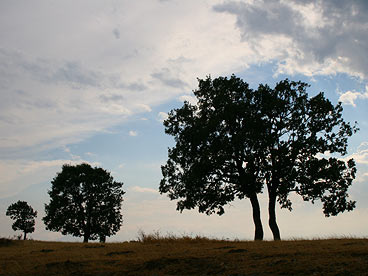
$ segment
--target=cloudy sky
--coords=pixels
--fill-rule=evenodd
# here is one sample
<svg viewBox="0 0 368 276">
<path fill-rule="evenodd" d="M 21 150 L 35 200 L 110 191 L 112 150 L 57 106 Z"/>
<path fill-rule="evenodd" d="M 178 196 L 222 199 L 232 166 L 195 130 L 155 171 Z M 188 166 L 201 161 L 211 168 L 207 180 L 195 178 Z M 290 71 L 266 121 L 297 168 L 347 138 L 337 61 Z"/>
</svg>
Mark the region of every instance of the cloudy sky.
<svg viewBox="0 0 368 276">
<path fill-rule="evenodd" d="M 361 130 L 349 140 L 349 156 L 355 158 L 358 168 L 357 177 L 350 190 L 351 198 L 358 201 L 356 211 L 325 219 L 319 204 L 305 203 L 295 196 L 293 212 L 278 209 L 278 218 L 282 237 L 325 237 L 333 235 L 368 236 L 368 230 L 368 15 L 368 1 L 302 0 L 283 1 L 163 0 L 104 0 L 24 1 L 0 0 L 0 236 L 13 236 L 11 221 L 5 214 L 7 206 L 18 200 L 25 200 L 39 212 L 35 231 L 31 238 L 45 240 L 72 240 L 57 233 L 46 231 L 41 221 L 44 205 L 49 199 L 47 191 L 51 186 L 50 182 L 64 163 L 77 164 L 85 161 L 110 171 L 116 180 L 124 182 L 125 198 L 123 205 L 124 224 L 118 234 L 107 240 L 118 241 L 134 239 L 139 229 L 149 232 L 156 230 L 178 234 L 198 234 L 216 237 L 253 239 L 253 227 L 249 200 L 236 201 L 227 207 L 223 217 L 201 215 L 195 210 L 178 213 L 175 209 L 175 203 L 157 192 L 161 175 L 160 166 L 167 160 L 167 148 L 174 145 L 173 139 L 164 134 L 162 122 L 168 111 L 181 106 L 184 100 L 193 101 L 192 90 L 197 88 L 197 78 L 228 76 L 234 73 L 255 88 L 261 83 L 273 86 L 280 80 L 286 78 L 308 82 L 311 86 L 308 91 L 311 96 L 323 90 L 332 103 L 343 102 L 344 118 L 351 122 L 357 121 Z M 272 238 L 267 225 L 267 199 L 260 196 L 266 238 Z"/>
</svg>

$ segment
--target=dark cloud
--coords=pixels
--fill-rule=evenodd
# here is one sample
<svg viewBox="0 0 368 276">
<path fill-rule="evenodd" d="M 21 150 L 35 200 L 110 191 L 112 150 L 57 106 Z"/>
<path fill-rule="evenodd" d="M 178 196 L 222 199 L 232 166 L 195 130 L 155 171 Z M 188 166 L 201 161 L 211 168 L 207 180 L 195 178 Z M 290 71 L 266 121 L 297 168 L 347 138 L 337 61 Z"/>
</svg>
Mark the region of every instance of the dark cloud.
<svg viewBox="0 0 368 276">
<path fill-rule="evenodd" d="M 125 100 L 123 96 L 119 94 L 113 94 L 109 95 L 102 95 L 99 97 L 101 101 L 105 103 L 114 102 L 123 102 Z"/>
<path fill-rule="evenodd" d="M 19 68 L 18 60 L 20 60 L 20 54 L 14 51 L 10 51 L 0 48 L 0 89 L 2 90 L 6 90 L 10 88 L 13 83 L 17 81 Z M 14 67 L 18 67 L 15 70 Z"/>
<path fill-rule="evenodd" d="M 270 1 L 261 5 L 252 5 L 241 2 L 230 2 L 226 4 L 220 5 L 214 7 L 215 11 L 222 12 L 227 12 L 237 16 L 237 25 L 242 31 L 242 36 L 244 40 L 253 38 L 256 36 L 263 34 L 290 33 L 294 33 L 298 25 L 294 18 L 294 13 L 290 7 L 275 1 Z"/>
<path fill-rule="evenodd" d="M 138 91 L 142 91 L 147 89 L 147 86 L 142 83 L 136 82 L 135 83 L 131 83 L 127 85 L 126 84 L 126 88 L 130 89 L 128 90 Z"/>
<path fill-rule="evenodd" d="M 147 89 L 147 86 L 142 82 L 135 82 L 125 83 L 119 74 L 108 74 L 87 68 L 78 62 L 66 62 L 61 64 L 51 60 L 37 58 L 35 59 L 30 59 L 21 53 L 13 51 L 7 51 L 0 48 L 0 88 L 4 90 L 9 88 L 10 83 L 17 82 L 17 76 L 22 75 L 23 78 L 28 77 L 31 79 L 36 80 L 42 83 L 59 85 L 62 84 L 67 85 L 75 89 L 79 89 L 91 87 L 98 88 L 107 88 L 122 89 L 134 91 L 142 91 Z"/>
<path fill-rule="evenodd" d="M 180 56 L 180 57 L 172 59 L 173 58 L 169 59 L 168 58 L 168 62 L 175 65 L 179 65 L 179 66 L 183 64 L 192 62 L 193 60 L 194 59 L 190 59 L 183 56 Z"/>
<path fill-rule="evenodd" d="M 73 88 L 92 87 L 100 87 L 102 82 L 106 77 L 104 74 L 84 67 L 79 62 L 66 62 L 63 64 L 57 63 L 51 60 L 42 59 L 38 58 L 32 59 L 27 58 L 23 53 L 0 49 L 0 73 L 5 73 L 0 75 L 0 80 L 4 80 L 5 84 L 5 78 L 12 79 L 21 74 L 23 78 L 28 77 L 43 83 L 54 84 L 66 84 L 72 86 Z"/>
<path fill-rule="evenodd" d="M 79 86 L 83 87 L 87 86 L 98 87 L 100 86 L 103 78 L 102 74 L 82 67 L 79 63 L 69 62 L 62 67 L 57 69 L 50 77 L 51 81 L 68 83 L 78 87 Z"/>
<path fill-rule="evenodd" d="M 124 83 L 126 82 L 122 81 L 120 76 L 113 76 L 113 77 L 111 80 L 112 87 L 117 89 L 133 91 L 143 91 L 148 89 L 148 87 L 141 81 L 134 82 L 128 83 Z"/>
<path fill-rule="evenodd" d="M 36 96 L 31 93 L 19 89 L 17 90 L 11 90 L 1 95 L 0 107 L 3 111 L 7 109 L 12 106 L 16 107 L 18 111 L 23 110 L 31 110 L 38 109 L 36 110 L 45 109 L 57 109 L 57 103 L 49 99 L 40 96 Z M 4 114 L 1 115 L 4 116 Z"/>
<path fill-rule="evenodd" d="M 120 39 L 120 33 L 119 29 L 115 28 L 113 31 L 113 33 L 116 39 Z"/>
<path fill-rule="evenodd" d="M 178 78 L 173 77 L 170 70 L 167 68 L 163 68 L 160 72 L 152 73 L 151 76 L 156 79 L 157 79 L 163 83 L 164 84 L 171 87 L 178 88 L 184 88 L 188 86 L 185 82 Z"/>
<path fill-rule="evenodd" d="M 362 74 L 366 77 L 368 77 L 368 30 L 368 1 L 350 1 L 334 0 L 306 1 L 302 0 L 284 1 L 256 1 L 251 4 L 235 1 L 226 2 L 226 3 L 214 6 L 214 10 L 218 12 L 224 12 L 232 14 L 236 16 L 236 25 L 241 32 L 242 40 L 255 44 L 266 35 L 278 35 L 291 38 L 299 51 L 309 58 L 311 57 L 317 62 L 322 63 L 328 59 L 332 59 L 337 61 L 350 69 L 350 71 Z M 314 7 L 322 16 L 323 22 L 316 25 L 309 22 L 302 8 L 308 8 L 308 5 L 314 5 Z"/>
</svg>

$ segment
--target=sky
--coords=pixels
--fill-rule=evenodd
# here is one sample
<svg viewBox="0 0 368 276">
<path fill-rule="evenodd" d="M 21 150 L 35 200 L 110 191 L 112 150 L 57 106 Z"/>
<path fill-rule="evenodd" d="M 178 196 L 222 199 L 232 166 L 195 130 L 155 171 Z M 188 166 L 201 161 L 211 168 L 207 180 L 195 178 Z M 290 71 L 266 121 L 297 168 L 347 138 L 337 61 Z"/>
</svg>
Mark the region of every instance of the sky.
<svg viewBox="0 0 368 276">
<path fill-rule="evenodd" d="M 343 102 L 343 119 L 353 123 L 357 120 L 360 131 L 350 138 L 348 154 L 342 158 L 355 158 L 358 170 L 357 177 L 349 190 L 350 198 L 357 201 L 356 210 L 326 219 L 318 202 L 313 205 L 293 195 L 293 212 L 278 208 L 277 215 L 282 238 L 307 238 L 341 236 L 368 237 L 368 1 L 309 0 L 238 1 L 210 0 L 108 0 L 20 1 L 0 0 L 0 237 L 11 237 L 21 233 L 11 230 L 12 221 L 5 214 L 7 207 L 18 200 L 27 201 L 38 213 L 35 232 L 29 236 L 36 240 L 79 241 L 83 239 L 46 231 L 41 219 L 44 215 L 44 204 L 50 201 L 47 191 L 51 189 L 51 182 L 64 164 L 78 164 L 85 162 L 105 169 L 111 173 L 116 181 L 124 182 L 123 225 L 118 233 L 106 241 L 124 241 L 136 239 L 138 231 L 169 233 L 177 235 L 203 235 L 216 238 L 253 239 L 254 231 L 249 200 L 237 200 L 226 206 L 224 215 L 204 215 L 195 210 L 176 212 L 176 203 L 158 192 L 162 166 L 167 160 L 167 148 L 174 146 L 174 139 L 164 133 L 163 121 L 170 110 L 181 107 L 184 101 L 196 102 L 192 92 L 198 87 L 197 78 L 237 75 L 255 89 L 261 83 L 274 87 L 277 82 L 286 78 L 309 83 L 308 93 L 311 97 L 321 91 L 335 104 Z M 267 225 L 267 197 L 262 193 L 260 200 L 265 239 L 272 239 L 272 234 Z"/>
</svg>

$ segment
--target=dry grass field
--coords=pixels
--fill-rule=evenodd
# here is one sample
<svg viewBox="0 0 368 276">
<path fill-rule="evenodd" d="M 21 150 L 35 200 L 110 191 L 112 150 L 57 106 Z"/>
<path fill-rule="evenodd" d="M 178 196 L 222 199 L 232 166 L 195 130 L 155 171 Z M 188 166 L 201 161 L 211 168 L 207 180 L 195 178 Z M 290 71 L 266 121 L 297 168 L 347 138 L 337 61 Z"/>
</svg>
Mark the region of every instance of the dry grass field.
<svg viewBox="0 0 368 276">
<path fill-rule="evenodd" d="M 0 239 L 0 276 L 19 275 L 149 275 L 155 276 L 162 275 L 217 275 L 232 276 L 255 275 L 368 275 L 368 239 L 331 239 L 321 240 L 267 241 L 262 242 L 214 240 L 202 237 L 179 237 L 170 236 L 162 237 L 158 234 L 146 235 L 142 232 L 138 241 L 118 243 L 77 243 L 30 241 L 24 241 Z"/>
</svg>

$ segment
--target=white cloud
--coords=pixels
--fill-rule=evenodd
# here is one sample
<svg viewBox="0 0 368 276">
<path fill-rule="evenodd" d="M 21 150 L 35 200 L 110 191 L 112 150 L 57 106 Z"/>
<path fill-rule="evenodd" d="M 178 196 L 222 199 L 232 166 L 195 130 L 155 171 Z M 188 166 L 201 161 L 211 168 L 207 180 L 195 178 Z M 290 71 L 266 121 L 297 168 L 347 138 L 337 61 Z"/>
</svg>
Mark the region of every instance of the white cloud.
<svg viewBox="0 0 368 276">
<path fill-rule="evenodd" d="M 133 130 L 130 130 L 129 132 L 129 136 L 133 136 L 134 137 L 138 135 L 138 132 Z"/>
<path fill-rule="evenodd" d="M 71 151 L 71 149 L 66 146 L 63 146 L 63 148 L 64 152 L 68 153 L 68 154 L 72 160 L 79 160 L 82 158 L 78 155 L 74 155 Z M 86 155 L 91 156 L 91 154 L 90 153 L 86 153 Z"/>
<path fill-rule="evenodd" d="M 99 163 L 96 162 L 92 163 L 85 160 L 80 159 L 78 160 L 50 160 L 40 161 L 18 160 L 0 160 L 0 173 L 2 177 L 0 179 L 0 193 L 1 197 L 5 197 L 13 195 L 19 192 L 32 185 L 37 184 L 41 182 L 47 181 L 51 181 L 54 176 L 55 178 L 56 172 L 62 171 L 61 170 L 62 165 L 67 164 L 75 165 L 83 163 L 88 163 L 94 166 L 99 166 Z"/>
<path fill-rule="evenodd" d="M 360 173 L 360 171 L 358 171 L 356 179 L 356 181 L 362 183 L 362 182 L 366 182 L 368 178 L 368 172 Z"/>
<path fill-rule="evenodd" d="M 187 95 L 183 95 L 179 97 L 179 100 L 184 102 L 185 101 L 186 101 L 193 105 L 196 105 L 197 103 L 198 102 L 196 97 L 195 96 Z"/>
<path fill-rule="evenodd" d="M 368 142 L 362 142 L 359 146 L 356 152 L 344 158 L 344 160 L 348 160 L 352 158 L 354 159 L 357 164 L 359 164 L 368 165 Z"/>
<path fill-rule="evenodd" d="M 53 6 L 36 0 L 32 5 L 21 6 L 17 3 L 4 4 L 1 11 L 0 35 L 2 39 L 2 47 L 0 51 L 0 150 L 20 151 L 29 148 L 41 150 L 79 142 L 96 133 L 102 132 L 129 119 L 132 115 L 151 111 L 153 107 L 179 97 L 186 90 L 190 90 L 196 86 L 196 77 L 203 77 L 208 74 L 218 75 L 231 72 L 254 60 L 248 47 L 239 41 L 238 32 L 232 27 L 233 20 L 230 16 L 212 11 L 210 6 L 220 1 L 205 1 L 200 3 L 193 0 L 162 5 L 154 1 L 145 1 L 139 4 L 128 1 L 114 2 L 109 0 L 103 4 L 97 1 L 88 1 L 88 10 L 82 3 L 76 4 L 66 0 Z M 68 11 L 69 18 L 60 15 L 60 11 Z M 46 36 L 48 43 L 41 43 Z M 30 14 L 23 11 L 29 8 Z M 121 39 L 115 39 L 118 33 Z M 17 33 L 17 40 L 12 34 Z M 193 12 L 193 4 L 196 8 Z"/>
<path fill-rule="evenodd" d="M 168 118 L 168 113 L 164 112 L 159 112 L 158 115 L 158 121 L 162 122 Z"/>
<path fill-rule="evenodd" d="M 96 154 L 91 152 L 87 152 L 84 154 L 90 157 L 95 157 L 98 155 Z"/>
<path fill-rule="evenodd" d="M 139 4 L 128 1 L 114 2 L 108 1 L 103 5 L 97 1 L 90 1 L 88 9 L 71 9 L 72 2 L 64 1 L 55 5 L 45 5 L 37 1 L 29 7 L 33 13 L 26 13 L 15 2 L 2 10 L 3 20 L 0 29 L 3 44 L 0 53 L 0 81 L 1 85 L 0 104 L 0 150 L 11 149 L 15 151 L 30 147 L 42 149 L 81 141 L 92 135 L 122 123 L 138 113 L 151 112 L 153 107 L 174 99 L 194 101 L 187 93 L 197 85 L 196 77 L 202 78 L 209 74 L 214 77 L 239 71 L 255 63 L 277 61 L 278 73 L 331 74 L 340 71 L 365 74 L 365 38 L 361 30 L 366 18 L 359 21 L 342 13 L 342 9 L 329 1 L 304 4 L 298 1 L 280 2 L 275 1 L 266 5 L 263 1 L 239 2 L 207 1 L 200 2 L 191 0 L 174 2 L 164 5 L 150 1 Z M 70 10 L 70 17 L 66 23 L 59 10 Z M 346 95 L 344 101 L 354 103 L 353 97 L 362 97 L 356 94 Z M 336 32 L 342 18 L 348 22 L 344 29 Z M 46 10 L 50 21 L 36 20 Z M 326 12 L 327 6 L 336 12 L 336 18 Z M 31 24 L 14 24 L 14 22 L 35 22 Z M 44 37 L 48 37 L 48 43 L 41 43 Z M 128 9 L 130 16 L 121 17 Z M 16 41 L 11 33 L 18 33 Z M 237 28 L 233 28 L 235 18 Z M 161 113 L 160 120 L 165 119 Z"/>
<path fill-rule="evenodd" d="M 340 95 L 339 100 L 340 101 L 344 104 L 349 105 L 356 107 L 356 105 L 355 101 L 359 99 L 368 99 L 368 85 L 366 86 L 366 90 L 364 93 L 360 92 L 356 92 L 348 91 Z"/>
<path fill-rule="evenodd" d="M 130 190 L 138 193 L 149 193 L 158 194 L 158 191 L 154 189 L 145 187 L 135 186 L 133 187 L 131 187 Z"/>
<path fill-rule="evenodd" d="M 151 107 L 145 104 L 137 104 L 137 108 L 138 106 L 139 110 L 145 111 L 143 112 L 150 112 L 152 111 Z"/>
</svg>

